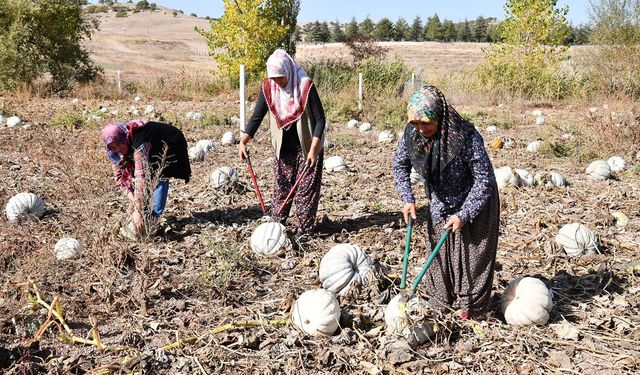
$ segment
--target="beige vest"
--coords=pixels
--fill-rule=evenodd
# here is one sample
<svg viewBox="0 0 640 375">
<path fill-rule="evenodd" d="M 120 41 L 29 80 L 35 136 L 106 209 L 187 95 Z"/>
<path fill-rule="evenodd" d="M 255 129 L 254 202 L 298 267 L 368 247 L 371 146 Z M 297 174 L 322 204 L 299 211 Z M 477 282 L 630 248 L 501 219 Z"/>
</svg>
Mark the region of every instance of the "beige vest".
<svg viewBox="0 0 640 375">
<path fill-rule="evenodd" d="M 315 127 L 315 120 L 308 106 L 307 106 L 301 117 L 297 120 L 295 125 L 297 129 L 297 132 L 303 154 L 306 158 L 310 149 L 313 136 L 313 130 Z M 283 131 L 278 128 L 275 117 L 270 113 L 270 134 L 271 142 L 276 154 L 276 156 L 279 160 L 283 136 Z M 317 150 L 318 155 L 323 148 L 324 144 L 324 133 L 323 131 Z"/>
</svg>

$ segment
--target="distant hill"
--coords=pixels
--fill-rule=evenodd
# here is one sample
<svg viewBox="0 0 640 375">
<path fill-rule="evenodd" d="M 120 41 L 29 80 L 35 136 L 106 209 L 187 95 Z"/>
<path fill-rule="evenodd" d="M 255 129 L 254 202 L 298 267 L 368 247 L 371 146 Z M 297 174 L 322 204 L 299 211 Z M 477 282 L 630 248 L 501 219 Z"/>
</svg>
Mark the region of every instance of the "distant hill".
<svg viewBox="0 0 640 375">
<path fill-rule="evenodd" d="M 114 11 L 91 14 L 100 21 L 100 27 L 88 43 L 94 60 L 105 69 L 106 75 L 112 75 L 119 69 L 125 80 L 134 80 L 185 73 L 205 75 L 217 67 L 214 60 L 208 56 L 208 47 L 204 38 L 194 31 L 194 26 L 209 28 L 209 20 L 178 13 L 172 9 L 161 7 L 154 11 L 144 11 L 133 13 L 133 4 L 125 4 L 129 9 L 125 17 L 117 17 Z M 487 44 L 475 43 L 400 42 L 385 42 L 380 43 L 389 49 L 388 57 L 400 56 L 408 66 L 417 72 L 424 71 L 429 73 L 454 71 L 474 67 L 484 59 L 481 48 Z M 296 59 L 300 60 L 336 58 L 349 58 L 348 49 L 341 43 L 328 43 L 326 44 L 298 44 Z"/>
</svg>

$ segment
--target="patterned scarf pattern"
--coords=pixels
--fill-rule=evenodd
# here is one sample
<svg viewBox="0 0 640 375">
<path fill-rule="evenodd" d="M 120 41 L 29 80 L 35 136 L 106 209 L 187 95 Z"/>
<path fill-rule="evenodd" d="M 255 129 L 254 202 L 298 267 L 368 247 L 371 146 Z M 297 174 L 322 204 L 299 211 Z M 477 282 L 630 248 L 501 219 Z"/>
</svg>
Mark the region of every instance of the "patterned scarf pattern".
<svg viewBox="0 0 640 375">
<path fill-rule="evenodd" d="M 306 72 L 282 49 L 278 49 L 267 59 L 267 68 L 268 78 L 263 81 L 263 92 L 269 109 L 274 116 L 279 129 L 287 130 L 291 125 L 302 116 L 307 103 L 308 96 L 312 83 Z M 287 85 L 283 88 L 269 78 L 275 78 L 278 77 L 287 77 Z"/>
<path fill-rule="evenodd" d="M 466 145 L 473 127 L 467 120 L 463 119 L 453 107 L 449 105 L 444 95 L 434 86 L 428 85 L 420 88 L 414 92 L 408 102 L 407 113 L 409 123 L 405 131 L 406 144 L 414 166 L 419 173 L 429 180 L 432 185 L 437 186 L 443 179 L 443 173 L 447 166 L 462 150 Z M 426 137 L 411 124 L 412 121 L 436 122 L 439 130 L 431 137 Z"/>
<path fill-rule="evenodd" d="M 125 189 L 130 190 L 132 187 L 132 182 L 134 174 L 134 166 L 133 151 L 131 147 L 131 139 L 135 131 L 140 128 L 147 125 L 147 121 L 141 120 L 134 120 L 127 123 L 110 123 L 105 126 L 101 133 L 101 137 L 104 144 L 107 149 L 108 156 L 114 165 L 114 172 L 117 183 Z M 113 142 L 129 145 L 127 154 L 123 155 L 117 152 L 109 150 L 108 146 Z"/>
</svg>

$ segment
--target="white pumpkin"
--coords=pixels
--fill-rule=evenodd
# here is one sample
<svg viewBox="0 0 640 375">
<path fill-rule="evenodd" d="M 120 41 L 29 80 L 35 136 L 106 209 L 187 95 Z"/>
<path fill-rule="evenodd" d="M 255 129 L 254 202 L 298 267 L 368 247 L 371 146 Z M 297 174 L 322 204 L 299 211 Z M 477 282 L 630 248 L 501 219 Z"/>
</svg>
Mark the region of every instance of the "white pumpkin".
<svg viewBox="0 0 640 375">
<path fill-rule="evenodd" d="M 290 246 L 290 242 L 285 233 L 285 227 L 281 223 L 275 222 L 267 222 L 259 225 L 250 237 L 250 245 L 253 251 L 262 255 L 277 255 Z"/>
<path fill-rule="evenodd" d="M 611 176 L 611 171 L 609 165 L 606 161 L 602 160 L 594 160 L 586 169 L 586 173 L 589 174 L 590 178 L 594 180 L 598 180 L 601 181 L 609 179 Z"/>
<path fill-rule="evenodd" d="M 362 132 L 362 133 L 371 131 L 372 127 L 372 126 L 370 123 L 366 122 L 359 126 L 359 131 Z"/>
<path fill-rule="evenodd" d="M 529 186 L 533 185 L 534 181 L 533 176 L 529 174 L 529 172 L 523 169 L 514 169 L 515 173 L 519 176 L 521 186 Z"/>
<path fill-rule="evenodd" d="M 493 133 L 497 131 L 497 126 L 493 125 L 491 125 L 487 127 L 486 130 L 489 133 Z"/>
<path fill-rule="evenodd" d="M 566 140 L 571 140 L 573 137 L 573 135 L 569 133 L 564 133 L 562 136 L 563 139 Z"/>
<path fill-rule="evenodd" d="M 503 137 L 502 140 L 504 149 L 505 148 L 510 148 L 514 146 L 515 144 L 515 142 L 513 138 L 507 137 Z"/>
<path fill-rule="evenodd" d="M 545 116 L 537 116 L 535 120 L 536 125 L 543 125 L 547 122 L 546 121 L 544 117 Z"/>
<path fill-rule="evenodd" d="M 307 334 L 314 336 L 332 336 L 338 328 L 341 314 L 339 303 L 334 294 L 324 289 L 316 289 L 304 292 L 295 302 L 292 311 L 292 323 L 298 328 Z"/>
<path fill-rule="evenodd" d="M 0 116 L 0 127 L 4 126 L 5 124 L 5 119 L 3 115 L 1 113 Z"/>
<path fill-rule="evenodd" d="M 508 324 L 521 326 L 546 324 L 549 318 L 549 313 L 553 306 L 553 300 L 551 290 L 547 288 L 543 281 L 536 278 L 528 277 L 521 277 L 510 282 L 501 297 L 501 309 Z"/>
<path fill-rule="evenodd" d="M 624 159 L 618 156 L 612 156 L 614 157 L 610 157 L 607 161 L 608 166 L 609 164 L 610 170 L 611 172 L 616 173 L 624 171 L 626 168 L 626 163 Z"/>
<path fill-rule="evenodd" d="M 412 167 L 410 175 L 411 182 L 412 184 L 416 184 L 423 183 L 425 178 Z"/>
<path fill-rule="evenodd" d="M 211 175 L 211 186 L 217 189 L 225 187 L 234 185 L 238 180 L 238 175 L 236 169 L 232 167 L 224 166 L 213 171 Z"/>
<path fill-rule="evenodd" d="M 323 147 L 326 149 L 330 149 L 334 147 L 334 145 L 329 139 L 325 137 L 324 144 L 323 142 Z"/>
<path fill-rule="evenodd" d="M 82 246 L 79 241 L 73 238 L 65 237 L 58 240 L 54 247 L 54 254 L 58 260 L 68 260 L 73 259 L 79 256 L 82 250 Z"/>
<path fill-rule="evenodd" d="M 629 223 L 629 218 L 624 213 L 619 211 L 616 211 L 611 214 L 614 218 L 614 223 L 616 227 L 621 228 L 626 227 Z"/>
<path fill-rule="evenodd" d="M 208 139 L 202 139 L 204 140 L 200 140 L 196 143 L 195 147 L 201 149 L 206 153 L 207 152 L 214 152 L 216 148 L 215 149 L 215 145 L 213 141 Z"/>
<path fill-rule="evenodd" d="M 44 201 L 33 193 L 24 192 L 15 195 L 10 198 L 5 208 L 5 212 L 8 219 L 11 223 L 19 223 L 22 219 L 33 218 L 39 218 L 44 214 L 45 210 Z"/>
<path fill-rule="evenodd" d="M 347 128 L 351 129 L 356 127 L 358 125 L 358 121 L 354 119 L 347 121 Z"/>
<path fill-rule="evenodd" d="M 8 118 L 7 117 L 6 123 L 7 127 L 11 128 L 17 126 L 19 126 L 22 122 L 20 118 L 16 116 L 12 116 Z"/>
<path fill-rule="evenodd" d="M 142 99 L 141 98 L 140 96 L 136 96 L 134 99 L 134 101 L 138 102 Z"/>
<path fill-rule="evenodd" d="M 506 166 L 494 170 L 494 174 L 496 178 L 498 189 L 502 189 L 508 185 L 515 186 L 517 187 L 522 186 L 523 182 L 519 174 L 513 172 L 510 166 Z"/>
<path fill-rule="evenodd" d="M 141 115 L 140 114 L 140 110 L 138 109 L 134 109 L 131 111 L 132 115 L 137 116 Z"/>
<path fill-rule="evenodd" d="M 385 131 L 380 132 L 378 136 L 378 142 L 381 143 L 391 143 L 391 142 L 395 141 L 396 136 L 394 131 L 392 130 L 383 130 Z"/>
<path fill-rule="evenodd" d="M 371 259 L 363 252 L 359 246 L 348 244 L 338 244 L 330 249 L 322 259 L 319 268 L 319 277 L 323 288 L 343 296 L 349 291 L 353 284 L 366 285 L 370 278 L 374 276 L 374 272 Z"/>
<path fill-rule="evenodd" d="M 532 111 L 532 115 L 535 117 L 544 115 L 540 109 L 537 109 Z"/>
<path fill-rule="evenodd" d="M 196 146 L 189 148 L 188 151 L 189 160 L 194 161 L 203 161 L 205 158 L 205 151 L 201 148 L 197 147 L 197 144 Z"/>
<path fill-rule="evenodd" d="M 397 294 L 389 303 L 385 310 L 384 316 L 387 333 L 394 335 L 400 335 L 404 337 L 411 346 L 419 345 L 427 341 L 435 335 L 435 323 L 430 319 L 431 310 L 427 302 L 414 295 L 408 296 L 401 294 Z"/>
<path fill-rule="evenodd" d="M 224 133 L 221 140 L 221 143 L 225 145 L 232 145 L 236 144 L 236 138 L 234 133 L 229 131 Z"/>
<path fill-rule="evenodd" d="M 347 168 L 346 164 L 343 158 L 339 156 L 333 156 L 329 158 L 324 162 L 324 168 L 329 172 L 345 171 Z"/>
<path fill-rule="evenodd" d="M 532 142 L 527 145 L 527 151 L 530 152 L 534 153 L 537 152 L 542 145 L 543 143 L 543 141 L 538 140 Z"/>
<path fill-rule="evenodd" d="M 597 238 L 591 230 L 585 226 L 579 223 L 572 223 L 563 226 L 555 238 L 556 243 L 562 247 L 568 255 L 577 257 L 586 254 L 592 254 L 598 250 L 598 243 Z"/>
<path fill-rule="evenodd" d="M 152 105 L 147 105 L 144 112 L 146 114 L 153 114 L 155 111 L 155 107 Z"/>
<path fill-rule="evenodd" d="M 535 185 L 545 186 L 550 187 L 556 186 L 557 187 L 561 187 L 566 186 L 566 179 L 560 174 L 556 172 L 538 172 L 534 177 L 533 181 Z"/>
<path fill-rule="evenodd" d="M 99 110 L 100 110 L 101 113 L 107 113 L 109 111 L 108 107 L 104 106 L 101 106 Z"/>
<path fill-rule="evenodd" d="M 74 98 L 72 101 L 72 103 L 74 106 L 79 104 L 79 102 L 80 102 L 78 98 Z"/>
</svg>

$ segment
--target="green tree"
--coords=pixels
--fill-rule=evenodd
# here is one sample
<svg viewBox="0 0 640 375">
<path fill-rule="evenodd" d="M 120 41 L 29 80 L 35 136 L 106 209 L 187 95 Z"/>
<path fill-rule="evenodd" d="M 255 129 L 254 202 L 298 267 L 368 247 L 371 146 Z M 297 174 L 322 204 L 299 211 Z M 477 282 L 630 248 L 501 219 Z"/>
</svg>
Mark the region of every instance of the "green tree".
<svg viewBox="0 0 640 375">
<path fill-rule="evenodd" d="M 75 82 L 86 82 L 95 78 L 100 71 L 91 60 L 89 53 L 83 45 L 84 40 L 89 39 L 93 30 L 97 28 L 97 24 L 84 17 L 82 7 L 87 2 L 80 0 L 35 0 L 31 1 L 17 0 L 0 0 L 0 90 L 11 89 L 23 84 L 28 84 L 48 74 L 51 79 L 51 88 L 55 91 L 65 90 Z"/>
<path fill-rule="evenodd" d="M 137 2 L 135 8 L 138 10 L 145 10 L 149 8 L 150 6 L 149 2 L 146 0 L 142 0 Z"/>
<path fill-rule="evenodd" d="M 556 8 L 557 0 L 508 0 L 505 6 L 505 20 L 500 27 L 502 42 L 494 44 L 485 51 L 486 59 L 480 71 L 489 82 L 510 92 L 515 92 L 528 97 L 557 97 L 562 96 L 560 85 L 564 82 L 560 69 L 560 62 L 566 58 L 566 49 L 560 45 L 565 39 L 568 32 L 568 26 L 566 18 L 568 7 Z"/>
<path fill-rule="evenodd" d="M 367 16 L 359 26 L 359 35 L 366 37 L 372 37 L 375 29 L 375 25 L 373 21 Z"/>
<path fill-rule="evenodd" d="M 346 37 L 354 37 L 358 35 L 359 35 L 359 26 L 355 18 L 355 16 L 347 26 L 345 32 Z"/>
<path fill-rule="evenodd" d="M 434 16 L 429 18 L 424 28 L 424 40 L 431 41 L 442 41 L 444 35 L 442 25 L 439 18 L 437 14 L 434 14 Z"/>
<path fill-rule="evenodd" d="M 468 20 L 464 19 L 466 20 L 464 22 L 460 24 L 457 37 L 457 40 L 463 42 L 468 42 L 471 40 L 472 36 L 470 26 Z"/>
<path fill-rule="evenodd" d="M 256 79 L 264 75 L 264 66 L 269 55 L 277 48 L 285 48 L 290 54 L 295 55 L 295 27 L 300 0 L 224 0 L 224 15 L 218 19 L 211 20 L 209 31 L 196 26 L 196 31 L 207 39 L 210 54 L 217 62 L 221 73 L 225 75 L 233 82 L 237 82 L 239 73 L 239 65 L 244 64 L 249 79 Z"/>
<path fill-rule="evenodd" d="M 319 42 L 324 43 L 328 43 L 331 39 L 331 32 L 330 30 L 327 22 L 322 22 L 320 25 L 320 37 Z"/>
<path fill-rule="evenodd" d="M 442 25 L 443 31 L 443 40 L 444 40 L 448 42 L 453 42 L 456 40 L 457 36 L 457 30 L 454 23 L 453 22 L 449 20 L 445 20 Z"/>
<path fill-rule="evenodd" d="M 332 24 L 331 37 L 331 41 L 335 42 L 339 42 L 343 40 L 344 36 L 344 31 L 343 33 L 342 27 L 338 20 L 337 20 Z"/>
<path fill-rule="evenodd" d="M 414 41 L 418 41 L 422 40 L 423 29 L 422 22 L 421 18 L 417 15 L 411 26 L 410 33 L 410 40 Z"/>
<path fill-rule="evenodd" d="M 392 38 L 396 41 L 399 41 L 410 40 L 411 38 L 410 32 L 410 28 L 408 24 L 404 18 L 400 17 L 396 22 L 394 28 L 394 38 Z"/>
<path fill-rule="evenodd" d="M 375 39 L 379 41 L 389 41 L 393 40 L 394 36 L 394 32 L 393 23 L 389 19 L 385 17 L 380 20 L 376 25 L 373 34 Z"/>
<path fill-rule="evenodd" d="M 488 30 L 488 26 L 487 22 L 485 18 L 481 16 L 480 16 L 475 20 L 474 24 L 473 35 L 474 41 L 479 42 L 487 42 Z"/>
</svg>

